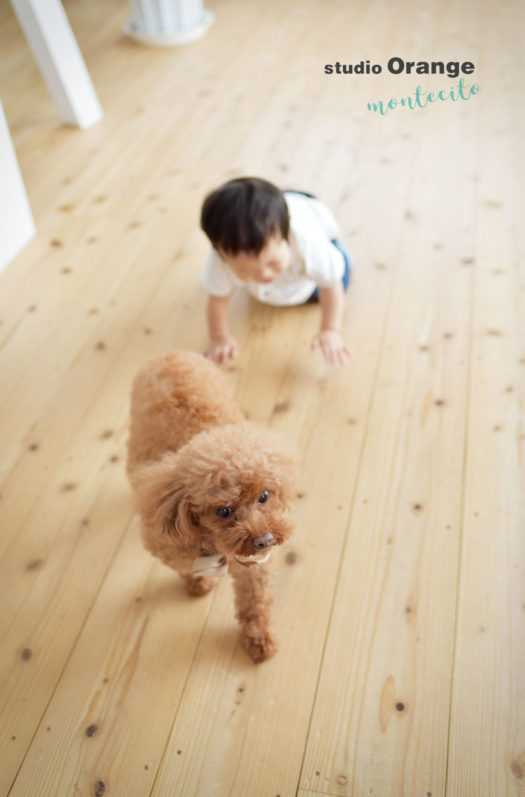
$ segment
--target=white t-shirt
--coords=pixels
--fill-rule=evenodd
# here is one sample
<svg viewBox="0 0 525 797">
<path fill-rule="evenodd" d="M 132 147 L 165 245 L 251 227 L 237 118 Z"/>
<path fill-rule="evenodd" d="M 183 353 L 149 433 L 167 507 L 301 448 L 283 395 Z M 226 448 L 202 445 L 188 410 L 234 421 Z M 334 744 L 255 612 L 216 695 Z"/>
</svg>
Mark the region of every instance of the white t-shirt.
<svg viewBox="0 0 525 797">
<path fill-rule="evenodd" d="M 244 285 L 255 298 L 264 303 L 275 305 L 291 305 L 302 304 L 309 299 L 316 287 L 327 287 L 341 280 L 344 272 L 344 259 L 342 253 L 330 242 L 339 236 L 339 228 L 332 213 L 326 205 L 317 199 L 289 192 L 284 194 L 290 216 L 290 227 L 289 242 L 291 253 L 291 261 L 288 268 L 269 283 L 244 282 L 237 278 L 215 249 L 211 250 L 205 265 L 202 277 L 202 284 L 208 293 L 215 296 L 228 296 L 236 285 Z"/>
</svg>

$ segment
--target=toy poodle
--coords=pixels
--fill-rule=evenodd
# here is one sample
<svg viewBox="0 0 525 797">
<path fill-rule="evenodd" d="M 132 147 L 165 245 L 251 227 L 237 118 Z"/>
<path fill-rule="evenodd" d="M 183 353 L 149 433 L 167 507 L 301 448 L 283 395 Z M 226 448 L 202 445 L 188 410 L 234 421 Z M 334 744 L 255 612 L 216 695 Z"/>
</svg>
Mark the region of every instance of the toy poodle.
<svg viewBox="0 0 525 797">
<path fill-rule="evenodd" d="M 127 467 L 134 494 L 136 508 L 141 518 L 144 544 L 149 551 L 178 572 L 191 595 L 203 595 L 212 589 L 218 577 L 229 570 L 234 580 L 236 616 L 241 626 L 243 647 L 255 662 L 265 661 L 277 651 L 277 643 L 271 628 L 272 574 L 270 559 L 272 548 L 284 542 L 292 534 L 293 526 L 284 515 L 295 493 L 296 476 L 295 459 L 276 435 L 247 421 L 232 397 L 218 368 L 199 354 L 186 351 L 176 351 L 147 362 L 134 379 L 131 398 L 131 419 Z"/>
</svg>

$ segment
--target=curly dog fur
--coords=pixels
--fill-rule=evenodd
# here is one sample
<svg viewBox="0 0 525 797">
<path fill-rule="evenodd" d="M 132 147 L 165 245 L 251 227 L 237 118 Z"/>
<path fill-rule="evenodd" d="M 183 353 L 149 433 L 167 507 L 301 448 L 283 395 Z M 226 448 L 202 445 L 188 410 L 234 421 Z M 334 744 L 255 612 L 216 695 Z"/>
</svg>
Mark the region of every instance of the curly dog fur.
<svg viewBox="0 0 525 797">
<path fill-rule="evenodd" d="M 257 563 L 272 546 L 282 544 L 294 529 L 284 514 L 295 492 L 295 465 L 293 456 L 273 433 L 247 422 L 231 395 L 217 367 L 199 354 L 177 350 L 146 363 L 134 380 L 131 399 L 131 419 L 127 468 L 134 492 L 136 509 L 141 516 L 144 547 L 180 574 L 189 593 L 193 595 L 206 594 L 218 579 L 193 571 L 197 557 L 221 554 L 234 580 L 236 616 L 241 626 L 243 646 L 256 663 L 270 658 L 277 651 L 277 643 L 271 628 L 272 570 L 270 562 Z"/>
</svg>

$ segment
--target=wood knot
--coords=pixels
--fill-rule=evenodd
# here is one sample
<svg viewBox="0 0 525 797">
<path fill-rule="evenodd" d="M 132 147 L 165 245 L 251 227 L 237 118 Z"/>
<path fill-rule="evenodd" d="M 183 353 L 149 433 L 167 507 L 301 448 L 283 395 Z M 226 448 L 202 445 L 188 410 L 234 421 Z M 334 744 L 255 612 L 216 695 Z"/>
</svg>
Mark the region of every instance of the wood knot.
<svg viewBox="0 0 525 797">
<path fill-rule="evenodd" d="M 71 482 L 67 482 L 63 484 L 61 488 L 62 492 L 70 492 L 76 489 L 77 486 L 76 483 Z"/>
<path fill-rule="evenodd" d="M 94 785 L 94 797 L 103 797 L 104 794 L 106 790 L 106 786 L 102 780 L 98 780 Z"/>
<path fill-rule="evenodd" d="M 90 724 L 85 730 L 85 735 L 90 738 L 94 736 L 98 731 L 99 729 L 97 725 L 95 724 Z"/>
</svg>

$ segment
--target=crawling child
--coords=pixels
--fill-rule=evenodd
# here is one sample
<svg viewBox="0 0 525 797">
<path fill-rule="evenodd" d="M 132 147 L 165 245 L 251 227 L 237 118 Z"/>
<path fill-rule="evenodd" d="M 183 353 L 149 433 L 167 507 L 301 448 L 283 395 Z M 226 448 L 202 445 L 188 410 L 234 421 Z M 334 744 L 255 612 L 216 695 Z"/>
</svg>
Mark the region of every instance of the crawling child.
<svg viewBox="0 0 525 797">
<path fill-rule="evenodd" d="M 231 180 L 209 194 L 202 205 L 201 226 L 213 246 L 203 272 L 202 282 L 208 294 L 207 315 L 209 339 L 204 355 L 216 363 L 225 363 L 237 356 L 240 347 L 229 331 L 228 318 L 229 300 L 234 287 L 243 284 L 258 301 L 274 305 L 297 305 L 312 301 L 320 303 L 320 330 L 311 343 L 312 349 L 320 349 L 327 363 L 333 366 L 348 365 L 351 354 L 341 335 L 344 294 L 348 285 L 352 264 L 350 255 L 338 239 L 338 226 L 329 208 L 312 195 L 297 191 L 282 191 L 266 180 L 249 177 Z"/>
</svg>

